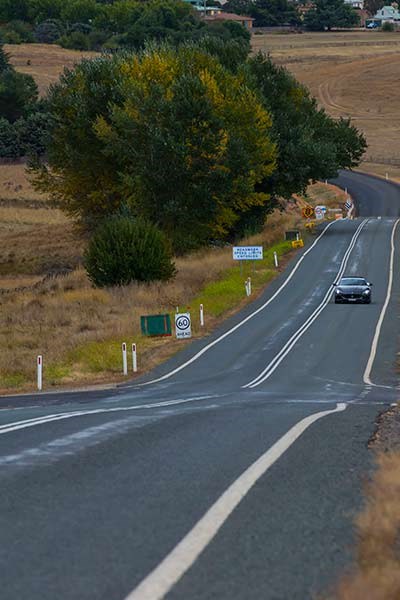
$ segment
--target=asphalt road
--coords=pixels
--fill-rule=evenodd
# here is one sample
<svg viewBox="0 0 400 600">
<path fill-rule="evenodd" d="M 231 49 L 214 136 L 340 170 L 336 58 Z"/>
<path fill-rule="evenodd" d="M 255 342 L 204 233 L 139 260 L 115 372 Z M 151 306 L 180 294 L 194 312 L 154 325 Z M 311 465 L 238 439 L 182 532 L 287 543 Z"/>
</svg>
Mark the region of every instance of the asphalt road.
<svg viewBox="0 0 400 600">
<path fill-rule="evenodd" d="M 396 357 L 398 348 L 400 279 L 397 265 L 400 237 L 400 188 L 384 181 L 360 174 L 342 173 L 338 181 L 356 200 L 359 218 L 336 222 L 324 230 L 313 246 L 309 245 L 255 303 L 227 321 L 210 337 L 194 343 L 139 382 L 107 391 L 0 399 L 0 565 L 2 600 L 125 600 L 167 598 L 177 600 L 308 599 L 327 590 L 351 560 L 354 537 L 352 521 L 361 504 L 362 485 L 372 466 L 367 444 L 378 414 L 397 399 Z M 366 276 L 374 285 L 371 305 L 335 305 L 331 300 L 332 284 L 341 273 Z"/>
</svg>

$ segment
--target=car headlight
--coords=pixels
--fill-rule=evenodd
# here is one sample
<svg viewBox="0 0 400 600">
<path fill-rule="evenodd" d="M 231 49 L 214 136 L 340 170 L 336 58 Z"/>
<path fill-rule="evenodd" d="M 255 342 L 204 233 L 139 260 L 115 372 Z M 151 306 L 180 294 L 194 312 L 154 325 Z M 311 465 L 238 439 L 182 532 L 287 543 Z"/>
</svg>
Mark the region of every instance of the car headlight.
<svg viewBox="0 0 400 600">
<path fill-rule="evenodd" d="M 368 289 L 364 291 L 363 294 L 368 295 L 370 294 L 370 290 Z"/>
<path fill-rule="evenodd" d="M 336 288 L 335 292 L 336 294 L 340 294 L 341 292 L 341 290 L 337 288 Z"/>
</svg>

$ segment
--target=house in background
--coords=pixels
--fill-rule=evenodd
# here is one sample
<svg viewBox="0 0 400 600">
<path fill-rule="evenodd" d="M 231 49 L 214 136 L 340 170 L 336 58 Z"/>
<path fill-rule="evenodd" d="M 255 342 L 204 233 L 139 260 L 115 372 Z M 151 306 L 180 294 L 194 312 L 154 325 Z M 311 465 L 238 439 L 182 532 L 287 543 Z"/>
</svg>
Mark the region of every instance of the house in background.
<svg viewBox="0 0 400 600">
<path fill-rule="evenodd" d="M 201 0 L 183 0 L 192 6 L 194 10 L 196 10 L 200 15 L 205 17 L 210 16 L 214 16 L 222 12 L 221 7 L 213 6 L 208 6 Z"/>
<path fill-rule="evenodd" d="M 238 15 L 233 13 L 224 12 L 220 12 L 214 15 L 207 15 L 204 20 L 208 22 L 217 21 L 232 21 L 237 22 L 242 25 L 246 28 L 250 30 L 252 29 L 254 19 L 250 17 L 242 15 Z"/>
<path fill-rule="evenodd" d="M 224 13 L 221 7 L 205 5 L 204 0 L 183 0 L 190 4 L 199 14 L 206 22 L 219 21 L 234 21 L 239 23 L 248 29 L 251 29 L 254 19 L 246 16 L 225 12 Z M 222 0 L 220 4 L 226 3 L 226 0 Z"/>
<path fill-rule="evenodd" d="M 363 10 L 364 6 L 364 0 L 344 0 L 344 3 L 351 6 L 353 9 L 362 10 Z"/>
<path fill-rule="evenodd" d="M 382 24 L 386 22 L 393 23 L 400 22 L 400 13 L 397 7 L 391 6 L 385 6 L 378 10 L 376 14 L 373 16 L 373 20 Z"/>
</svg>

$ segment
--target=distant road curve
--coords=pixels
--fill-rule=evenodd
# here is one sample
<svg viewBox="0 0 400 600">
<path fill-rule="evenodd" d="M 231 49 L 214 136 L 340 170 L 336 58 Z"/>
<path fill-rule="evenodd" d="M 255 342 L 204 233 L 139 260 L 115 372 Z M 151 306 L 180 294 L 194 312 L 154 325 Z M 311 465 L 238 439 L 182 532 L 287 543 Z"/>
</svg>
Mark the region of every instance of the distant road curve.
<svg viewBox="0 0 400 600">
<path fill-rule="evenodd" d="M 392 217 L 396 217 L 400 216 L 400 206 L 399 197 L 400 185 L 376 176 L 350 171 L 341 171 L 338 178 L 329 181 L 344 189 L 346 188 L 354 200 L 356 207 L 356 215 L 361 217 L 370 216 L 377 217 L 381 216 Z"/>
</svg>

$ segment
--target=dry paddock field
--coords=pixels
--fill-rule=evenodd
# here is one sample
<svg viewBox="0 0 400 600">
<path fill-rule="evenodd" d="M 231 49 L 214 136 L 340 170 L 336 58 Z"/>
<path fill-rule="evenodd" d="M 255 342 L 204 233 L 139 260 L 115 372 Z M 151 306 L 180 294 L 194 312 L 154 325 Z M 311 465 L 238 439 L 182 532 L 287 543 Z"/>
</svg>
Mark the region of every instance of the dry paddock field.
<svg viewBox="0 0 400 600">
<path fill-rule="evenodd" d="M 369 146 L 361 169 L 383 176 L 387 171 L 390 177 L 400 178 L 400 155 L 399 140 L 400 118 L 400 32 L 389 33 L 362 30 L 343 32 L 291 34 L 266 34 L 253 36 L 253 49 L 269 52 L 275 61 L 285 66 L 302 82 L 309 88 L 320 104 L 334 117 L 351 117 L 355 125 L 365 133 Z"/>
<path fill-rule="evenodd" d="M 382 175 L 388 172 L 391 177 L 400 179 L 400 154 L 398 141 L 400 124 L 400 32 L 387 33 L 362 30 L 343 32 L 290 34 L 280 33 L 253 35 L 253 49 L 270 53 L 275 61 L 285 66 L 302 82 L 309 88 L 320 104 L 334 117 L 351 117 L 356 125 L 366 134 L 369 146 L 362 169 Z M 44 93 L 48 85 L 57 79 L 64 66 L 70 67 L 83 57 L 92 57 L 95 53 L 64 50 L 54 45 L 23 45 L 6 47 L 16 68 L 35 77 L 41 92 Z"/>
</svg>

